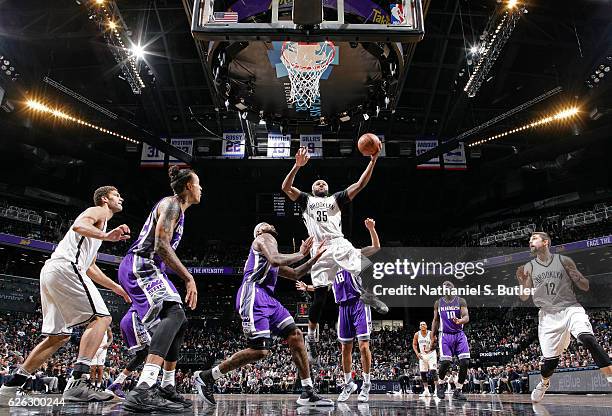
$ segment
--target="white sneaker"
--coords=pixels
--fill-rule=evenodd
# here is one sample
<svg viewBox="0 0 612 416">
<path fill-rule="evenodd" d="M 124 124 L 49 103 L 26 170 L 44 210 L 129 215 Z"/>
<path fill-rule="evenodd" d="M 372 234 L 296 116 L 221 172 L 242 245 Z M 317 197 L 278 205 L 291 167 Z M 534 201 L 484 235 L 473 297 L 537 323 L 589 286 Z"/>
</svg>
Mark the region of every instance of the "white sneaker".
<svg viewBox="0 0 612 416">
<path fill-rule="evenodd" d="M 365 383 L 365 381 L 362 385 L 361 392 L 360 392 L 358 397 L 358 401 L 364 403 L 369 401 L 369 394 L 371 387 L 371 383 Z"/>
<path fill-rule="evenodd" d="M 550 385 L 550 380 L 544 382 L 544 380 L 541 380 L 532 392 L 531 395 L 531 400 L 536 403 L 541 401 Z"/>
<path fill-rule="evenodd" d="M 20 387 L 19 386 L 9 387 L 5 385 L 4 385 L 0 387 L 0 407 L 4 407 L 9 406 L 9 404 L 10 400 L 15 398 L 17 396 L 17 392 Z"/>
<path fill-rule="evenodd" d="M 358 386 L 352 381 L 354 380 L 350 380 L 350 382 L 346 384 L 345 385 L 337 400 L 339 401 L 337 402 L 343 402 L 347 401 L 351 394 L 357 390 Z"/>
<path fill-rule="evenodd" d="M 423 398 L 427 397 L 431 397 L 431 394 L 428 388 L 426 389 L 418 396 Z"/>
</svg>

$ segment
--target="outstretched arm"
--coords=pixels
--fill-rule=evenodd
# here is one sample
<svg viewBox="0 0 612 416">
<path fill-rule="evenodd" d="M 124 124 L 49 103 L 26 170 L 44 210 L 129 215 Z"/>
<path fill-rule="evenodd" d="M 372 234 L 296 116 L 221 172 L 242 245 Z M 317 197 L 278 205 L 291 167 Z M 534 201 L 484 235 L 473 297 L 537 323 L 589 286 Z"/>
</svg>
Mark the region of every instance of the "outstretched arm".
<svg viewBox="0 0 612 416">
<path fill-rule="evenodd" d="M 292 268 L 288 266 L 281 266 L 279 269 L 279 275 L 290 280 L 294 280 L 296 281 L 300 279 L 307 273 L 326 250 L 325 241 L 320 244 L 315 256 L 303 264 L 295 268 Z"/>
<path fill-rule="evenodd" d="M 581 272 L 578 271 L 575 262 L 570 258 L 566 256 L 560 256 L 561 262 L 563 265 L 570 278 L 573 282 L 580 290 L 584 291 L 588 291 L 590 287 L 589 280 L 584 277 Z"/>
<path fill-rule="evenodd" d="M 296 289 L 299 291 L 310 292 L 314 292 L 315 290 L 313 285 L 308 285 L 302 281 L 296 281 Z"/>
<path fill-rule="evenodd" d="M 372 175 L 374 167 L 376 163 L 380 150 L 377 153 L 371 156 L 371 160 L 357 182 L 349 186 L 347 189 L 348 198 L 351 200 L 368 184 Z"/>
<path fill-rule="evenodd" d="M 296 155 L 296 161 L 293 167 L 284 180 L 282 184 L 282 190 L 292 201 L 296 201 L 299 197 L 301 193 L 299 189 L 293 186 L 294 179 L 299 169 L 307 163 L 309 159 L 308 152 L 306 147 L 301 147 L 298 151 Z"/>
<path fill-rule="evenodd" d="M 371 240 L 371 245 L 361 249 L 361 253 L 366 257 L 374 254 L 380 250 L 380 243 L 379 238 L 377 232 L 375 228 L 375 220 L 371 219 L 372 218 L 367 218 L 364 223 L 370 234 Z"/>
<path fill-rule="evenodd" d="M 155 243 L 154 248 L 155 254 L 159 255 L 165 264 L 175 272 L 185 282 L 187 291 L 185 301 L 191 309 L 194 309 L 197 303 L 197 290 L 193 276 L 181 262 L 171 245 L 171 241 L 173 233 L 180 216 L 181 210 L 180 205 L 177 199 L 173 197 L 168 197 L 158 206 L 158 212 L 159 216 L 155 231 Z"/>
<path fill-rule="evenodd" d="M 279 253 L 277 243 L 274 237 L 266 233 L 262 233 L 255 240 L 255 247 L 257 250 L 262 252 L 271 265 L 275 267 L 284 266 L 288 266 L 301 260 L 307 256 L 312 246 L 313 238 L 311 237 L 301 243 L 300 251 L 290 254 L 285 254 Z"/>
<path fill-rule="evenodd" d="M 96 226 L 96 224 L 103 223 L 106 219 L 105 210 L 101 207 L 89 207 L 75 222 L 72 227 L 73 231 L 85 237 L 108 241 L 118 241 L 130 239 L 130 231 L 127 225 L 123 224 L 114 229 L 109 232 L 105 232 Z"/>
</svg>

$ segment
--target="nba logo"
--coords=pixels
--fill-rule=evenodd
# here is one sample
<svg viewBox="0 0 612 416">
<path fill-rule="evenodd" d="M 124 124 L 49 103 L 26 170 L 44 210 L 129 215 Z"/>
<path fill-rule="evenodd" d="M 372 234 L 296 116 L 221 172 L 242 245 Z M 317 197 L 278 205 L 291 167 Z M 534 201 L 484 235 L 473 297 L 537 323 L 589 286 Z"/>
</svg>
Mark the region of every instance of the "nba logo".
<svg viewBox="0 0 612 416">
<path fill-rule="evenodd" d="M 404 5 L 400 3 L 398 4 L 391 4 L 391 24 L 394 25 L 400 25 L 405 24 L 405 16 L 403 6 Z"/>
</svg>

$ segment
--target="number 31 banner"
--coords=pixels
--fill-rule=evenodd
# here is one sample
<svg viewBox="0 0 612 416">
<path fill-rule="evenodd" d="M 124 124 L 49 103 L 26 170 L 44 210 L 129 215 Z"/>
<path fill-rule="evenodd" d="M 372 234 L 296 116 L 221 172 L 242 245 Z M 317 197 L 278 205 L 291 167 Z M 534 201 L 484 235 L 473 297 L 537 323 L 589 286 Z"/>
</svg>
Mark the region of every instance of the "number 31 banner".
<svg viewBox="0 0 612 416">
<path fill-rule="evenodd" d="M 323 157 L 322 134 L 312 134 L 308 135 L 300 134 L 300 147 L 307 147 L 308 153 L 311 158 L 319 158 Z"/>
</svg>

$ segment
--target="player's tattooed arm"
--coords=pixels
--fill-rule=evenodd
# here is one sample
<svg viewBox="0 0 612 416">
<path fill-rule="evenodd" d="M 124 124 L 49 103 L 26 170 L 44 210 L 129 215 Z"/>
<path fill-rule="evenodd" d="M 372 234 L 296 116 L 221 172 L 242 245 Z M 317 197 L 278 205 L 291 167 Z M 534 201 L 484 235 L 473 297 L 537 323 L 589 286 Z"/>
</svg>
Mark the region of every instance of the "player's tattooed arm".
<svg viewBox="0 0 612 416">
<path fill-rule="evenodd" d="M 589 291 L 590 286 L 589 280 L 584 277 L 581 272 L 577 270 L 577 267 L 575 263 L 570 257 L 564 256 L 560 256 L 561 262 L 573 283 L 582 291 Z"/>
<path fill-rule="evenodd" d="M 438 310 L 439 300 L 436 300 L 434 304 L 434 316 L 432 322 L 431 336 L 432 344 L 434 341 L 434 336 L 438 331 L 440 318 L 438 314 Z"/>
<path fill-rule="evenodd" d="M 299 169 L 307 163 L 309 159 L 308 152 L 306 147 L 301 147 L 296 154 L 296 161 L 294 165 L 291 170 L 285 178 L 282 184 L 282 190 L 292 201 L 296 201 L 299 197 L 301 193 L 299 189 L 293 186 L 294 179 Z"/>
<path fill-rule="evenodd" d="M 456 318 L 453 319 L 454 323 L 462 325 L 467 324 L 469 321 L 469 314 L 466 300 L 463 298 L 459 298 L 461 316 L 462 317 L 458 319 Z"/>
<path fill-rule="evenodd" d="M 531 263 L 528 263 L 523 266 L 521 266 L 517 269 L 516 276 L 519 283 L 523 288 L 533 288 L 533 282 L 531 276 L 532 268 Z M 528 291 L 523 290 L 519 296 L 522 301 L 528 301 L 529 297 Z"/>
<path fill-rule="evenodd" d="M 373 171 L 378 156 L 378 152 L 374 155 L 372 155 L 371 159 L 368 165 L 360 177 L 358 181 L 349 186 L 347 189 L 348 199 L 353 200 L 356 195 L 368 184 L 371 178 Z"/>
<path fill-rule="evenodd" d="M 299 261 L 307 256 L 312 246 L 313 239 L 310 237 L 301 243 L 300 251 L 290 254 L 285 254 L 279 253 L 277 243 L 275 238 L 268 234 L 264 233 L 259 235 L 255 240 L 255 248 L 263 253 L 272 266 L 277 267 L 290 265 Z"/>
<path fill-rule="evenodd" d="M 317 253 L 313 257 L 303 264 L 295 268 L 287 266 L 281 266 L 279 269 L 279 275 L 290 280 L 298 280 L 302 278 L 305 274 L 309 272 L 312 267 L 319 259 L 326 250 L 325 243 L 325 239 L 319 246 Z"/>
</svg>

